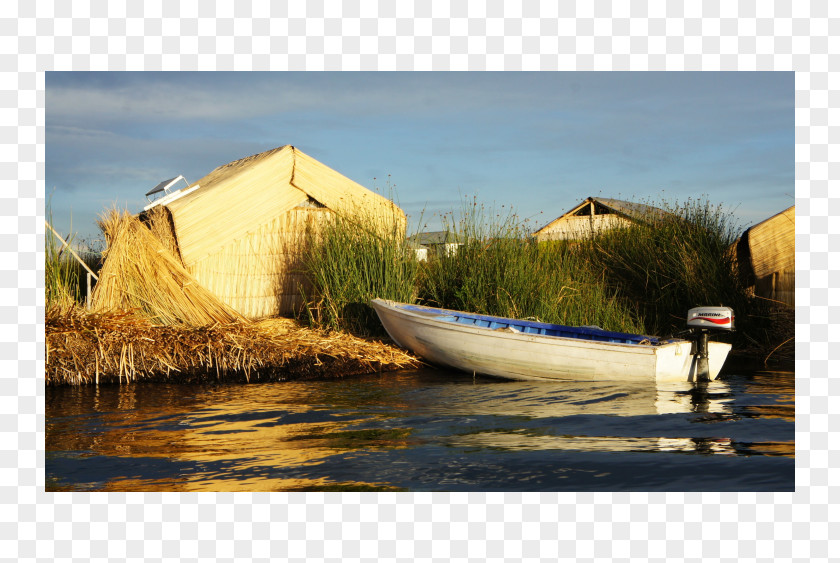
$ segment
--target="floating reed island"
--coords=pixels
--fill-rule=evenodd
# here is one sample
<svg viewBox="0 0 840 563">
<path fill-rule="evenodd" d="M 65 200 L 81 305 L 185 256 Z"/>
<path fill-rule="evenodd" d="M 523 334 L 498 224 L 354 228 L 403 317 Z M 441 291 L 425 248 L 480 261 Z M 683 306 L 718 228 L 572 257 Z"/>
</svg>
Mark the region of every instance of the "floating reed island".
<svg viewBox="0 0 840 563">
<path fill-rule="evenodd" d="M 348 334 L 303 328 L 291 319 L 272 319 L 256 322 L 235 322 L 198 327 L 155 325 L 146 317 L 135 312 L 88 313 L 78 307 L 70 310 L 51 309 L 46 316 L 46 385 L 104 383 L 126 383 L 142 381 L 177 382 L 258 382 L 324 378 L 335 378 L 415 367 L 420 364 L 415 358 L 395 347 L 380 341 L 358 338 Z"/>
<path fill-rule="evenodd" d="M 380 340 L 360 338 L 341 332 L 304 328 L 291 319 L 277 318 L 254 321 L 246 319 L 197 283 L 168 244 L 137 218 L 127 213 L 111 211 L 99 221 L 108 244 L 104 264 L 94 291 L 90 310 L 67 304 L 48 307 L 45 317 L 46 347 L 46 385 L 149 381 L 184 382 L 217 381 L 271 381 L 314 378 L 336 378 L 419 366 L 419 360 Z"/>
</svg>

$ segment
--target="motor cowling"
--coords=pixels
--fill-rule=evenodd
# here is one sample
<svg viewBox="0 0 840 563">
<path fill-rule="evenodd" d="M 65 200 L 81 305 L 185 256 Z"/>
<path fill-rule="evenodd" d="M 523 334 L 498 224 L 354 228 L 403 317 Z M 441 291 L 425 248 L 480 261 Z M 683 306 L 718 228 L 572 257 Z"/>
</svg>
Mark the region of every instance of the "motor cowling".
<svg viewBox="0 0 840 563">
<path fill-rule="evenodd" d="M 688 310 L 687 325 L 691 331 L 693 344 L 691 353 L 695 356 L 695 381 L 708 381 L 710 377 L 708 354 L 708 346 L 709 334 L 710 330 L 727 331 L 734 331 L 734 311 L 728 307 L 699 307 Z"/>
<path fill-rule="evenodd" d="M 690 328 L 710 329 L 726 331 L 730 331 L 734 330 L 734 313 L 732 309 L 728 307 L 697 307 L 689 310 L 687 317 L 687 326 Z"/>
</svg>

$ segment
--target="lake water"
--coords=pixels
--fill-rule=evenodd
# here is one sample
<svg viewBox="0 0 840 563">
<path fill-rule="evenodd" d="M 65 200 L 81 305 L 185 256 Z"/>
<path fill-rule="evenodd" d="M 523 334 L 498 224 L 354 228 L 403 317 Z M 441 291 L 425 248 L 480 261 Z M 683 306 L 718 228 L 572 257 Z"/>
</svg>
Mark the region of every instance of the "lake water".
<svg viewBox="0 0 840 563">
<path fill-rule="evenodd" d="M 634 386 L 611 383 L 571 383 L 517 382 L 425 369 L 330 381 L 199 385 L 149 384 L 46 388 L 46 481 L 48 490 L 107 491 L 677 491 L 794 491 L 794 372 L 738 370 L 704 386 L 681 384 Z"/>
</svg>

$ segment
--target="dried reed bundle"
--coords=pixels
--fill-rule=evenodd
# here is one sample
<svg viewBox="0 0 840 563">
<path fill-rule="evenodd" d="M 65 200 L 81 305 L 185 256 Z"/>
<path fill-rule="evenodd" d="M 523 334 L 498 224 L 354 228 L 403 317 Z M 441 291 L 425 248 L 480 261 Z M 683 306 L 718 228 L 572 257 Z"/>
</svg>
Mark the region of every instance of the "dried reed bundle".
<svg viewBox="0 0 840 563">
<path fill-rule="evenodd" d="M 183 265 L 183 262 L 178 244 L 171 213 L 165 206 L 156 206 L 144 212 L 140 217 L 141 220 L 170 253 L 175 258 Z"/>
<path fill-rule="evenodd" d="M 140 221 L 126 212 L 121 213 L 115 209 L 108 212 L 100 218 L 99 224 L 105 235 L 108 247 L 105 253 L 105 262 L 92 297 L 93 310 L 97 312 L 138 310 L 149 317 L 153 324 L 200 326 L 216 323 L 224 324 L 244 320 L 242 316 L 198 283 L 155 235 Z"/>
<path fill-rule="evenodd" d="M 314 378 L 337 378 L 359 374 L 415 367 L 420 364 L 416 359 L 397 348 L 376 341 L 360 339 L 343 333 L 328 333 L 302 328 L 289 319 L 274 319 L 253 323 L 238 322 L 200 327 L 154 326 L 148 318 L 132 312 L 87 314 L 81 309 L 69 311 L 51 308 L 46 311 L 46 385 L 148 381 L 269 381 Z"/>
</svg>

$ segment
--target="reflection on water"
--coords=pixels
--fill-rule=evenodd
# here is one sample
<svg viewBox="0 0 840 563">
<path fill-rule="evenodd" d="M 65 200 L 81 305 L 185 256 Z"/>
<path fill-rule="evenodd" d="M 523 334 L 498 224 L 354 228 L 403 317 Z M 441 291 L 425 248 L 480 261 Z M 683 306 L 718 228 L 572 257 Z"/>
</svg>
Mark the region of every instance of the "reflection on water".
<svg viewBox="0 0 840 563">
<path fill-rule="evenodd" d="M 705 384 L 629 385 L 607 382 L 585 383 L 514 382 L 420 369 L 340 381 L 266 383 L 250 385 L 136 385 L 46 389 L 46 468 L 48 488 L 58 490 L 551 490 L 793 490 L 794 377 L 790 372 L 755 372 Z"/>
</svg>

